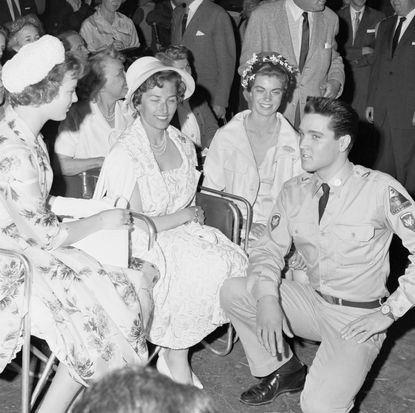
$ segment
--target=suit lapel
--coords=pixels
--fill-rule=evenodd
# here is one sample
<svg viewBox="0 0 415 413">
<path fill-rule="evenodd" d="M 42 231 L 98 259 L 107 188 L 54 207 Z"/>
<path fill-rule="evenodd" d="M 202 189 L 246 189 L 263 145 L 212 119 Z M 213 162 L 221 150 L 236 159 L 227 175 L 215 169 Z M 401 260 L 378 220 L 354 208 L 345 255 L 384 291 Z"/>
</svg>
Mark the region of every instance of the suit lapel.
<svg viewBox="0 0 415 413">
<path fill-rule="evenodd" d="M 413 18 L 411 22 L 402 36 L 397 46 L 395 52 L 395 56 L 398 51 L 400 47 L 403 47 L 411 42 L 415 40 L 413 36 L 414 36 L 415 30 L 415 18 Z"/>
<path fill-rule="evenodd" d="M 285 5 L 285 1 L 279 1 L 276 5 L 275 11 L 274 15 L 275 27 L 278 28 L 278 32 L 288 34 L 285 40 L 288 50 L 288 56 L 284 56 L 292 63 L 298 65 L 298 62 L 295 55 L 289 25 L 286 7 Z"/>
<path fill-rule="evenodd" d="M 366 30 L 370 16 L 370 10 L 366 6 L 365 9 L 359 24 L 358 29 L 356 33 L 355 40 L 353 44 L 354 45 L 359 45 L 364 38 Z"/>
<path fill-rule="evenodd" d="M 185 39 L 189 40 L 194 36 L 196 35 L 198 29 L 200 29 L 202 25 L 203 27 L 202 20 L 203 16 L 207 16 L 206 10 L 205 10 L 209 5 L 207 4 L 209 0 L 202 0 L 204 1 L 200 4 L 195 13 L 192 17 L 188 25 L 187 26 L 183 36 L 183 39 Z"/>
<path fill-rule="evenodd" d="M 311 32 L 311 36 L 309 52 L 306 60 L 305 65 L 307 65 L 307 63 L 314 53 L 318 50 L 319 46 L 319 42 L 324 35 L 324 31 L 326 27 L 326 24 L 323 12 L 315 12 L 313 15 L 313 23 Z"/>
<path fill-rule="evenodd" d="M 389 32 L 387 37 L 388 41 L 388 47 L 389 57 L 392 58 L 392 45 L 393 37 L 395 32 L 396 24 L 399 18 L 400 17 L 396 15 L 392 20 L 392 23 L 391 23 L 389 28 L 388 29 Z M 399 48 L 399 43 L 398 46 Z"/>
</svg>

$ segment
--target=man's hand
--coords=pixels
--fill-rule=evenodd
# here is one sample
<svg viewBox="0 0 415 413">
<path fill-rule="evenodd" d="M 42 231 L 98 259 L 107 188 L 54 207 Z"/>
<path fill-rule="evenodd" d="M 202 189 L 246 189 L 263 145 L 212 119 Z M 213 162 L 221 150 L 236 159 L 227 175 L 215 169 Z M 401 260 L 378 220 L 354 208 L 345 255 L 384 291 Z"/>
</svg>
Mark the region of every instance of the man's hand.
<svg viewBox="0 0 415 413">
<path fill-rule="evenodd" d="M 371 47 L 365 46 L 367 47 L 362 47 L 362 53 L 363 57 L 365 55 L 373 54 L 374 53 L 374 49 Z"/>
<path fill-rule="evenodd" d="M 373 124 L 374 120 L 374 107 L 370 106 L 366 108 L 365 114 L 366 118 L 369 123 Z M 415 113 L 414 116 L 415 118 Z"/>
<path fill-rule="evenodd" d="M 281 355 L 284 351 L 284 341 L 282 333 L 284 331 L 287 336 L 292 337 L 293 335 L 288 325 L 278 300 L 275 296 L 268 295 L 270 296 L 265 296 L 258 300 L 256 318 L 256 334 L 259 342 L 272 356 L 276 356 L 278 351 Z"/>
<path fill-rule="evenodd" d="M 263 224 L 259 223 L 254 223 L 251 225 L 250 236 L 251 237 L 255 239 L 259 239 L 263 234 L 266 228 L 267 227 Z"/>
<path fill-rule="evenodd" d="M 296 270 L 303 270 L 303 271 L 307 270 L 307 267 L 304 259 L 300 253 L 296 250 L 295 250 L 294 254 L 289 258 L 288 263 L 289 268 Z"/>
<path fill-rule="evenodd" d="M 218 105 L 212 105 L 212 108 L 217 119 L 224 119 L 226 114 L 226 108 L 222 106 Z"/>
<path fill-rule="evenodd" d="M 387 316 L 383 315 L 379 310 L 375 312 L 364 316 L 362 316 L 351 322 L 340 331 L 340 333 L 343 339 L 348 340 L 354 339 L 358 344 L 362 343 L 366 341 L 375 334 L 379 333 L 384 332 L 393 324 L 393 320 Z"/>
<path fill-rule="evenodd" d="M 338 95 L 341 88 L 341 84 L 338 80 L 331 79 L 326 82 L 321 84 L 320 88 L 322 92 L 323 97 L 330 98 L 336 98 Z"/>
</svg>

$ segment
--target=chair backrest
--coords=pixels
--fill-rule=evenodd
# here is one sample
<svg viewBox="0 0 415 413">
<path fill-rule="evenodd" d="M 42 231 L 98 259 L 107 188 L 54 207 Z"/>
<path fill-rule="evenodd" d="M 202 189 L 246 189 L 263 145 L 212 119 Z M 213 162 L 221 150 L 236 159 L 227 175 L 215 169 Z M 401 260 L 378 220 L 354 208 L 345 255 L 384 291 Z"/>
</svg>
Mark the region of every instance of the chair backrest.
<svg viewBox="0 0 415 413">
<path fill-rule="evenodd" d="M 196 197 L 196 204 L 204 209 L 205 217 L 205 223 L 208 225 L 218 229 L 232 241 L 238 244 L 240 243 L 240 224 L 242 217 L 240 210 L 234 202 L 230 200 L 210 194 L 201 192 L 197 192 Z"/>
<path fill-rule="evenodd" d="M 55 191 L 57 195 L 74 198 L 81 198 L 88 199 L 92 198 L 97 180 L 100 172 L 100 168 L 95 168 L 80 173 L 76 175 L 70 176 L 63 176 L 59 185 L 59 188 Z"/>
</svg>

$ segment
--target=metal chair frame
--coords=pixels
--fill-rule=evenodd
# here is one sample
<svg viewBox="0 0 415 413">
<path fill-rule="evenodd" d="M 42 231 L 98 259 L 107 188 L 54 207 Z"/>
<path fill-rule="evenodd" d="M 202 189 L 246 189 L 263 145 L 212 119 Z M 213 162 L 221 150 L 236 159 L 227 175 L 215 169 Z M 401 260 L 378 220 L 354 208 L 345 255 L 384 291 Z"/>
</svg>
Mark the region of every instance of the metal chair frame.
<svg viewBox="0 0 415 413">
<path fill-rule="evenodd" d="M 240 235 L 241 231 L 240 220 L 240 211 L 238 206 L 232 201 L 239 201 L 245 206 L 246 212 L 246 219 L 244 224 L 245 234 L 249 234 L 252 223 L 252 206 L 245 198 L 225 192 L 201 186 L 199 192 L 220 197 L 228 201 L 228 206 L 232 212 L 233 216 L 233 221 L 232 236 L 231 240 L 237 244 L 240 244 Z M 227 331 L 226 344 L 225 348 L 222 350 L 218 350 L 204 340 L 201 343 L 214 354 L 222 357 L 228 355 L 231 351 L 238 338 L 231 323 L 229 323 Z M 249 237 L 245 236 L 242 246 L 247 253 Z"/>
<path fill-rule="evenodd" d="M 22 352 L 22 391 L 21 389 L 22 398 L 21 413 L 30 413 L 30 344 L 31 326 L 30 309 L 33 273 L 33 269 L 30 262 L 24 253 L 10 249 L 0 248 L 0 254 L 12 258 L 19 260 L 22 263 L 25 276 L 24 289 L 24 310 L 25 312 L 23 324 L 23 330 L 24 342 Z"/>
</svg>

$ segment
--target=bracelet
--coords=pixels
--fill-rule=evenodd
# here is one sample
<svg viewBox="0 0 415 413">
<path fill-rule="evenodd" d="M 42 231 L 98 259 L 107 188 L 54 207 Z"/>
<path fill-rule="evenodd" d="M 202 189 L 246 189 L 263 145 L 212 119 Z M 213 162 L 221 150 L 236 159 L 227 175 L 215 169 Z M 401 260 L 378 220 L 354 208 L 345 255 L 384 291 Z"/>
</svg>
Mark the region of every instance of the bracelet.
<svg viewBox="0 0 415 413">
<path fill-rule="evenodd" d="M 198 223 L 199 221 L 198 214 L 199 208 L 196 206 L 194 210 L 194 214 L 193 218 L 190 219 L 184 223 L 185 225 L 189 224 L 193 222 Z"/>
</svg>

